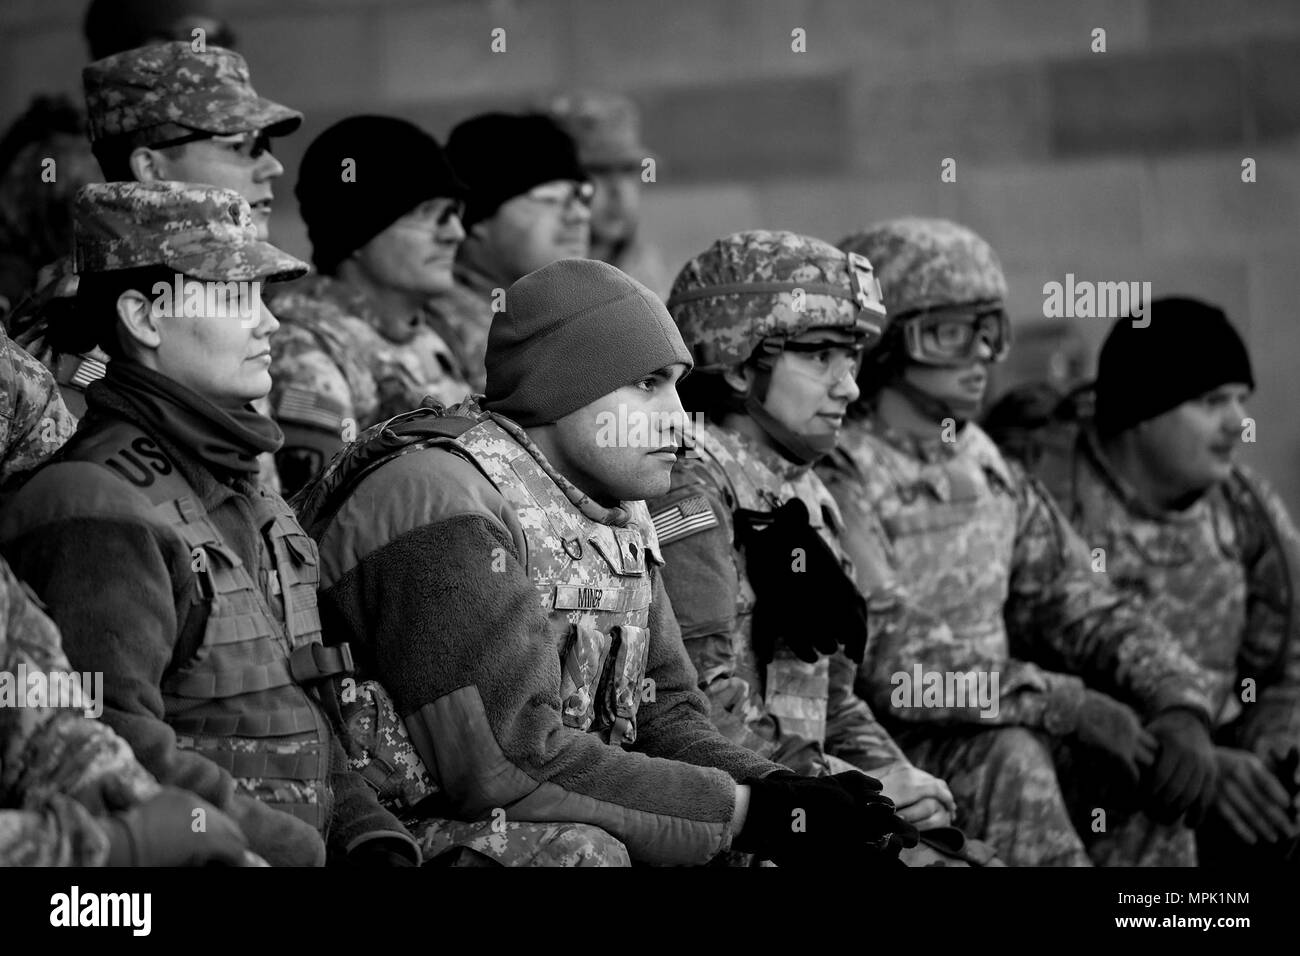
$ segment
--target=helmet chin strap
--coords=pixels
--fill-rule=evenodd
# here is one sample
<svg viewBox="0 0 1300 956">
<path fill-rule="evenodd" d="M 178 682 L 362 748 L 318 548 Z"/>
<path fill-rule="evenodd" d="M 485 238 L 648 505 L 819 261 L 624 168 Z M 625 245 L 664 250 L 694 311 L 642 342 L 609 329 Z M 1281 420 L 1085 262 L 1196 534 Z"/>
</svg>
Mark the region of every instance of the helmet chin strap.
<svg viewBox="0 0 1300 956">
<path fill-rule="evenodd" d="M 809 438 L 798 434 L 772 416 L 763 405 L 770 381 L 771 368 L 767 363 L 760 361 L 757 365 L 757 375 L 748 393 L 742 397 L 733 393 L 733 407 L 738 411 L 751 417 L 769 438 L 782 457 L 795 464 L 810 465 L 834 450 L 836 439 L 836 434 L 820 435 Z"/>
<path fill-rule="evenodd" d="M 980 402 L 974 400 L 950 401 L 938 398 L 923 391 L 900 375 L 889 386 L 907 399 L 920 413 L 938 424 L 949 418 L 953 419 L 960 428 L 978 414 Z"/>
</svg>

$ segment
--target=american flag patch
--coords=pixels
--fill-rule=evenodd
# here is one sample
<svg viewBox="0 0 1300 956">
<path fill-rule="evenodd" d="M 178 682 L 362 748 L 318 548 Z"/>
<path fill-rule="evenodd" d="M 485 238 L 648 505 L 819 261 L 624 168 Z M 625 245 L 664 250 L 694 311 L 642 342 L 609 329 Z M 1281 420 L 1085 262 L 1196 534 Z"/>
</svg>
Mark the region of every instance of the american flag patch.
<svg viewBox="0 0 1300 956">
<path fill-rule="evenodd" d="M 652 519 L 659 542 L 661 546 L 708 528 L 718 526 L 719 522 L 707 500 L 702 494 L 682 500 L 667 508 L 652 515 Z"/>
</svg>

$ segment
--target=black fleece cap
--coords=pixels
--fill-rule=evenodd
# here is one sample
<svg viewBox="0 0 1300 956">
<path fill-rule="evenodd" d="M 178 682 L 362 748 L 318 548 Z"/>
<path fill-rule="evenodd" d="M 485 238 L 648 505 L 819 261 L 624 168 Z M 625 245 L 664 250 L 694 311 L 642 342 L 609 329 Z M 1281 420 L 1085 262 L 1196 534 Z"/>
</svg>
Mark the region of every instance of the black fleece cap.
<svg viewBox="0 0 1300 956">
<path fill-rule="evenodd" d="M 522 114 L 487 113 L 470 118 L 457 125 L 449 134 L 447 151 L 456 174 L 468 185 L 469 191 L 465 221 L 466 228 L 483 219 L 491 217 L 503 203 L 543 183 L 559 180 L 584 182 L 589 178 L 578 159 L 575 142 L 553 119 L 541 114 Z"/>
<path fill-rule="evenodd" d="M 321 274 L 333 274 L 339 262 L 420 204 L 434 198 L 464 199 L 467 189 L 456 177 L 443 149 L 433 137 L 408 121 L 388 116 L 362 115 L 341 120 L 317 136 L 304 154 L 295 191 L 313 249 L 312 260 Z M 344 178 L 346 169 L 353 168 L 354 174 Z M 353 161 L 354 167 L 344 166 L 347 160 Z"/>
<path fill-rule="evenodd" d="M 1120 318 L 1112 328 L 1100 351 L 1095 389 L 1095 423 L 1101 435 L 1115 435 L 1223 385 L 1242 383 L 1253 390 L 1255 384 L 1249 356 L 1243 341 L 1222 310 L 1192 298 L 1166 297 L 1153 300 L 1146 315 L 1150 325 L 1135 327 L 1133 318 Z"/>
</svg>

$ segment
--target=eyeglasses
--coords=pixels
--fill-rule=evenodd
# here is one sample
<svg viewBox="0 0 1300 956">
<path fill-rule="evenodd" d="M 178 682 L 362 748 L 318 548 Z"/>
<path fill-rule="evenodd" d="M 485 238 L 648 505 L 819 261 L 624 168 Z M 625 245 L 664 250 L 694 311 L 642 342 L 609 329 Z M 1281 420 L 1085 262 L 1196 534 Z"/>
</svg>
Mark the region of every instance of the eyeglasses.
<svg viewBox="0 0 1300 956">
<path fill-rule="evenodd" d="M 849 346 L 826 343 L 787 343 L 782 351 L 794 354 L 798 361 L 794 367 L 799 373 L 828 385 L 835 384 L 848 375 L 856 378 L 860 369 L 865 349 L 859 346 Z"/>
<path fill-rule="evenodd" d="M 453 218 L 464 220 L 465 202 L 454 199 L 435 199 L 426 201 L 414 210 L 396 220 L 393 225 L 402 228 L 426 231 L 430 229 L 440 230 L 448 226 Z"/>
<path fill-rule="evenodd" d="M 991 361 L 1001 361 L 1008 354 L 1011 342 L 1011 329 L 1005 310 L 998 303 L 977 304 L 970 306 L 935 309 L 917 313 L 905 313 L 895 318 L 903 329 L 905 346 L 909 357 L 924 364 L 947 366 L 962 365 L 980 358 L 979 347 L 981 342 L 988 347 Z"/>
<path fill-rule="evenodd" d="M 272 138 L 264 131 L 249 132 L 229 135 L 214 134 L 201 131 L 151 144 L 151 149 L 162 149 L 200 141 L 209 140 L 234 152 L 249 160 L 259 159 L 263 154 L 272 154 Z"/>
<path fill-rule="evenodd" d="M 555 207 L 562 210 L 568 210 L 575 202 L 584 208 L 589 208 L 594 196 L 595 188 L 591 182 L 564 182 L 541 185 L 524 194 L 524 198 L 537 203 Z"/>
</svg>

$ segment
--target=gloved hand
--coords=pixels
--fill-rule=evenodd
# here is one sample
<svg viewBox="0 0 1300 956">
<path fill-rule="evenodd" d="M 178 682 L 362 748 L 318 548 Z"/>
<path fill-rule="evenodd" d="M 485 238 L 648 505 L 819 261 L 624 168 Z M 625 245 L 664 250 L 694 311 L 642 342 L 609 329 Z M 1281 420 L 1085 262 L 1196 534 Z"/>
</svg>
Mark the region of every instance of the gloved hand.
<svg viewBox="0 0 1300 956">
<path fill-rule="evenodd" d="M 1073 737 L 1081 745 L 1103 756 L 1109 766 L 1120 775 L 1131 790 L 1138 786 L 1142 769 L 1152 764 L 1157 753 L 1157 740 L 1142 725 L 1136 713 L 1128 706 L 1103 693 L 1086 689 L 1077 712 L 1077 721 Z"/>
<path fill-rule="evenodd" d="M 834 654 L 842 643 L 845 655 L 856 664 L 862 662 L 867 642 L 867 605 L 855 582 L 819 533 L 810 526 L 807 506 L 796 497 L 770 513 L 739 508 L 735 514 L 736 541 L 744 549 L 747 573 L 757 598 L 753 616 L 752 640 L 760 666 L 772 660 L 775 645 L 781 641 L 804 662 L 815 663 L 821 655 Z M 806 618 L 809 606 L 818 609 L 815 625 Z"/>
<path fill-rule="evenodd" d="M 1300 827 L 1290 819 L 1289 812 L 1293 802 L 1287 791 L 1259 757 L 1247 751 L 1218 746 L 1215 752 L 1219 781 L 1213 810 L 1245 844 L 1274 843 L 1300 835 Z"/>
<path fill-rule="evenodd" d="M 748 815 L 732 848 L 746 852 L 752 852 L 781 866 L 804 866 L 875 863 L 882 865 L 896 864 L 900 849 L 917 845 L 917 830 L 895 814 L 893 803 L 882 795 L 880 781 L 854 770 L 825 777 L 802 777 L 782 770 L 763 778 L 747 781 L 751 789 Z"/>
<path fill-rule="evenodd" d="M 248 843 L 235 822 L 215 807 L 193 793 L 172 787 L 164 787 L 156 796 L 130 809 L 105 818 L 110 841 L 109 866 L 197 866 L 211 863 L 232 866 L 244 866 Z M 203 819 L 203 829 L 195 832 L 196 820 Z M 203 810 L 202 818 L 195 818 L 194 810 Z"/>
<path fill-rule="evenodd" d="M 228 812 L 244 832 L 253 851 L 262 857 L 272 866 L 324 866 L 326 850 L 320 833 L 312 826 L 289 813 L 273 807 L 245 794 L 235 794 L 231 799 Z"/>
<path fill-rule="evenodd" d="M 347 854 L 345 862 L 348 866 L 360 868 L 414 867 L 420 865 L 412 858 L 413 847 L 402 840 L 382 837 L 368 840 L 356 846 Z"/>
<path fill-rule="evenodd" d="M 1214 746 L 1205 723 L 1191 710 L 1184 708 L 1172 708 L 1159 714 L 1147 725 L 1147 729 L 1159 742 L 1159 752 L 1144 787 L 1152 803 L 1148 810 L 1158 822 L 1172 823 L 1185 816 L 1187 826 L 1197 826 L 1214 799 L 1217 783 L 1217 766 Z"/>
<path fill-rule="evenodd" d="M 949 789 L 944 781 L 910 764 L 902 764 L 881 773 L 880 779 L 883 794 L 895 804 L 900 818 L 922 830 L 949 826 L 956 811 L 955 802 Z"/>
</svg>

